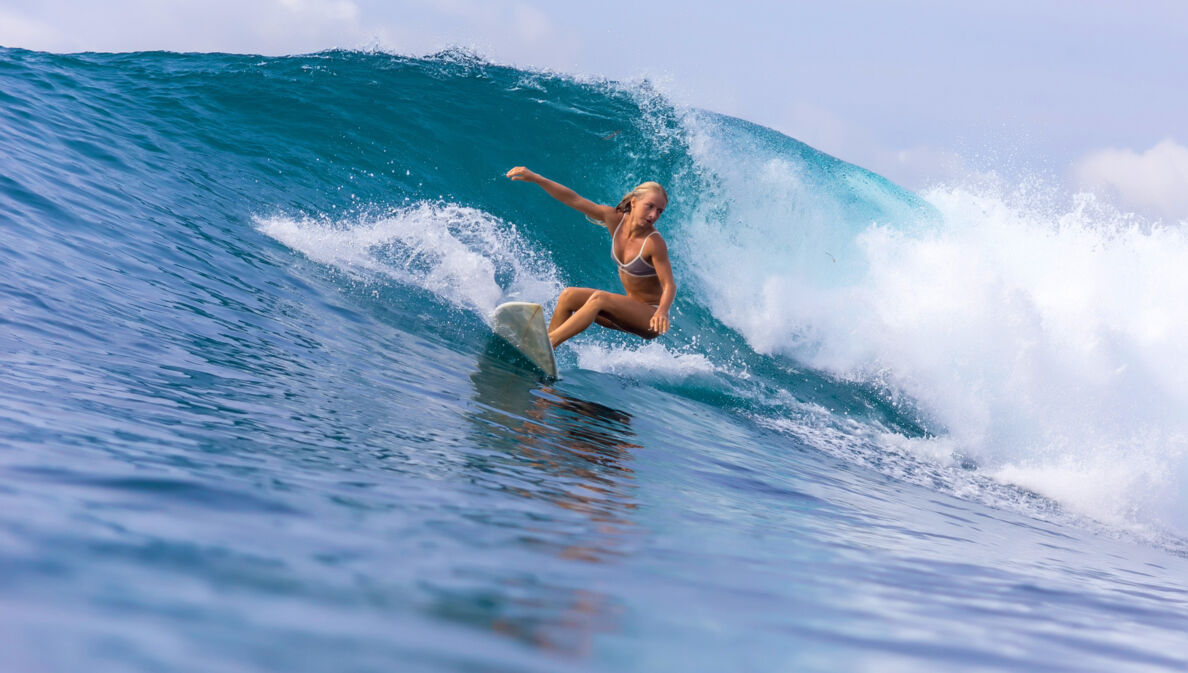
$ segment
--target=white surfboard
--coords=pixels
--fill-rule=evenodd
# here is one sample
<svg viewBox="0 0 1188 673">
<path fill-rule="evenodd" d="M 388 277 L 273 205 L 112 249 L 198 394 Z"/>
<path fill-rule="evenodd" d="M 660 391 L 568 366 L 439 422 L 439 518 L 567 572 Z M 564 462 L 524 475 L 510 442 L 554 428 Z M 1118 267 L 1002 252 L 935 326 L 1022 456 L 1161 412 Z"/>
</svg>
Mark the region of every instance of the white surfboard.
<svg viewBox="0 0 1188 673">
<path fill-rule="evenodd" d="M 542 305 L 528 302 L 508 302 L 496 307 L 492 317 L 492 327 L 495 333 L 508 342 L 548 376 L 554 378 L 558 377 L 553 349 L 549 340 Z"/>
</svg>

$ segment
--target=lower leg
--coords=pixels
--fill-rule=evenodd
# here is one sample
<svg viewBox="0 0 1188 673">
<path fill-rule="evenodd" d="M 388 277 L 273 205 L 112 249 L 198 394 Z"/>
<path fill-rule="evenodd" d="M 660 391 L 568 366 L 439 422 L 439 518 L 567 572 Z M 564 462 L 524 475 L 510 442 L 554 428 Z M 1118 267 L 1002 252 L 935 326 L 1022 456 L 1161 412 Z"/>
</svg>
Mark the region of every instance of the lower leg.
<svg viewBox="0 0 1188 673">
<path fill-rule="evenodd" d="M 550 333 L 557 329 L 562 324 L 573 314 L 573 310 L 567 308 L 558 302 L 548 326 L 548 330 Z"/>
<path fill-rule="evenodd" d="M 563 290 L 558 298 L 557 303 L 550 321 L 548 327 L 550 333 L 558 328 L 576 311 L 584 304 L 593 293 L 594 289 L 570 287 Z"/>
</svg>

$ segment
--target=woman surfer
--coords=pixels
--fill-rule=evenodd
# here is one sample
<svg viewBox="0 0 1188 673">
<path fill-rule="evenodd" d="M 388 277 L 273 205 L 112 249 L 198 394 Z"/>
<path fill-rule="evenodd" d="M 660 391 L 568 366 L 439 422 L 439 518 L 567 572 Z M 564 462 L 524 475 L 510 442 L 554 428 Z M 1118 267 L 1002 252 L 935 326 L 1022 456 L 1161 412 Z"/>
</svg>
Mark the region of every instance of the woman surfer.
<svg viewBox="0 0 1188 673">
<path fill-rule="evenodd" d="M 667 193 L 657 182 L 645 182 L 630 192 L 614 207 L 594 203 L 566 187 L 522 167 L 515 167 L 506 174 L 510 179 L 535 183 L 553 198 L 585 214 L 591 221 L 606 227 L 611 236 L 611 254 L 617 266 L 625 294 L 617 294 L 589 288 L 569 287 L 561 292 L 548 329 L 549 339 L 554 348 L 596 322 L 605 327 L 631 333 L 646 339 L 653 339 L 669 329 L 668 313 L 675 296 L 676 288 L 666 244 L 654 225 L 667 205 Z"/>
</svg>

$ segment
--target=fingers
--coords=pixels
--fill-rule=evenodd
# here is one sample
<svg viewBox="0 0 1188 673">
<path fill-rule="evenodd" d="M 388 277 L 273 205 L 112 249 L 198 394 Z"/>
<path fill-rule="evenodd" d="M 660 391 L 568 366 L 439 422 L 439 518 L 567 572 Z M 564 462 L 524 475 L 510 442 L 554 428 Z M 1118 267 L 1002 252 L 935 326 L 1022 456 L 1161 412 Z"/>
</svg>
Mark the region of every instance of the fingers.
<svg viewBox="0 0 1188 673">
<path fill-rule="evenodd" d="M 670 325 L 667 315 L 661 315 L 657 314 L 652 317 L 649 324 L 649 329 L 658 334 L 662 334 L 668 331 Z"/>
<path fill-rule="evenodd" d="M 505 176 L 513 180 L 527 180 L 531 172 L 525 166 L 518 166 L 509 170 Z"/>
</svg>

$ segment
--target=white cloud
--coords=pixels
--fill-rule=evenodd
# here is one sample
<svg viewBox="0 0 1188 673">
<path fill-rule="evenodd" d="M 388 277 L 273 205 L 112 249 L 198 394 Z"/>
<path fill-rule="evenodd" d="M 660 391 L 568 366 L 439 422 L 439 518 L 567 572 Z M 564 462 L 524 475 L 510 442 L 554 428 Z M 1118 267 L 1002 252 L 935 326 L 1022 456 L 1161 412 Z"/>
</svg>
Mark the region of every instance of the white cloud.
<svg viewBox="0 0 1188 673">
<path fill-rule="evenodd" d="M 1141 154 L 1129 149 L 1106 149 L 1091 153 L 1075 163 L 1072 168 L 1075 181 L 1083 188 L 1098 192 L 1106 192 L 1121 199 L 1127 205 L 1148 213 L 1176 219 L 1188 219 L 1188 148 L 1169 138 L 1162 141 Z"/>
</svg>

